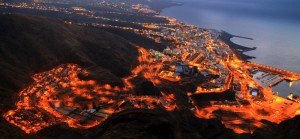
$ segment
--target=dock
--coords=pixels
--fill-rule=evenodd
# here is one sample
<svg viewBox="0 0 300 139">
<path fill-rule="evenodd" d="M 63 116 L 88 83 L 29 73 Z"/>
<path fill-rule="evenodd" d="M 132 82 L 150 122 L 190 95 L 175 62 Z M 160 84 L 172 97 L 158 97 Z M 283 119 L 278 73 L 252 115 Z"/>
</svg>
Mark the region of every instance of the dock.
<svg viewBox="0 0 300 139">
<path fill-rule="evenodd" d="M 270 88 L 280 83 L 286 79 L 283 78 L 281 78 L 277 80 L 269 85 L 268 87 L 270 87 Z"/>
<path fill-rule="evenodd" d="M 255 78 L 259 80 L 262 79 L 267 76 L 271 74 L 269 73 L 263 73 L 263 74 Z"/>
</svg>

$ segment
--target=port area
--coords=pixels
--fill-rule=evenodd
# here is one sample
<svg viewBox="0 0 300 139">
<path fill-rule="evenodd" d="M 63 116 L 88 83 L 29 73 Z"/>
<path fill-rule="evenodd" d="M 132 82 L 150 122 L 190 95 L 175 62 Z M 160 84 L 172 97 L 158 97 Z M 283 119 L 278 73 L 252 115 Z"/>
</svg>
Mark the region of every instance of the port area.
<svg viewBox="0 0 300 139">
<path fill-rule="evenodd" d="M 164 69 L 161 75 L 166 80 L 180 84 L 186 79 L 191 83 L 196 85 L 195 91 L 187 92 L 188 100 L 191 105 L 190 109 L 197 117 L 206 119 L 217 118 L 228 128 L 232 129 L 235 133 L 252 133 L 258 128 L 266 127 L 269 125 L 264 121 L 269 121 L 278 124 L 285 120 L 292 118 L 300 113 L 300 106 L 298 98 L 282 98 L 272 91 L 272 88 L 283 81 L 300 81 L 299 74 L 265 65 L 247 61 L 250 57 L 242 54 L 242 52 L 254 50 L 255 48 L 251 48 L 235 45 L 234 47 L 224 41 L 224 31 L 217 33 L 208 33 L 212 36 L 203 36 L 205 47 L 191 45 L 191 46 L 179 49 L 179 47 L 167 48 L 162 53 L 154 52 L 154 58 L 164 64 L 163 67 L 169 67 Z M 266 74 L 258 79 L 265 81 L 265 87 L 253 75 L 258 72 L 262 72 L 273 76 L 265 78 Z M 228 40 L 234 36 L 226 34 Z M 200 74 L 195 75 L 193 68 Z M 195 30 L 190 27 L 191 33 Z M 197 82 L 200 78 L 203 82 Z"/>
<path fill-rule="evenodd" d="M 231 82 L 227 79 L 223 88 L 217 88 L 206 90 L 201 89 L 194 93 L 189 94 L 191 102 L 195 107 L 192 109 L 197 117 L 209 119 L 214 118 L 220 119 L 225 126 L 233 130 L 237 133 L 253 133 L 255 129 L 268 126 L 269 125 L 263 121 L 266 120 L 278 124 L 283 121 L 294 117 L 295 116 L 300 114 L 300 106 L 299 101 L 285 98 L 278 96 L 272 91 L 272 87 L 284 80 L 290 81 L 291 80 L 299 80 L 299 74 L 290 72 L 251 62 L 235 59 L 224 63 L 227 70 L 232 74 L 233 78 Z M 257 80 L 266 80 L 266 86 L 262 86 Z M 262 72 L 264 73 L 255 78 L 253 75 L 258 72 Z M 273 76 L 267 78 L 266 74 Z M 227 91 L 224 91 L 224 86 Z"/>
</svg>

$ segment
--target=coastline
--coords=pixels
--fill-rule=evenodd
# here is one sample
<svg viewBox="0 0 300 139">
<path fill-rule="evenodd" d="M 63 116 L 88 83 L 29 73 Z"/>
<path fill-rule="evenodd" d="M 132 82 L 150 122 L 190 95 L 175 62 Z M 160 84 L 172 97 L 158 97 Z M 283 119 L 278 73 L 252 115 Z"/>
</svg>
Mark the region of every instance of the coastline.
<svg viewBox="0 0 300 139">
<path fill-rule="evenodd" d="M 143 3 L 147 5 L 152 9 L 160 13 L 161 13 L 163 9 L 169 8 L 175 6 L 182 6 L 183 4 L 184 3 L 173 1 L 175 0 L 152 0 L 152 1 L 148 3 Z"/>
<path fill-rule="evenodd" d="M 228 45 L 239 58 L 243 60 L 247 61 L 251 59 L 255 59 L 257 57 L 247 55 L 243 53 L 246 52 L 256 50 L 256 47 L 252 47 L 252 48 L 245 46 L 240 45 L 235 43 L 230 40 L 235 37 L 238 38 L 246 39 L 251 40 L 255 40 L 252 38 L 242 36 L 234 35 L 233 35 L 223 30 L 219 31 L 219 30 L 217 31 L 221 33 L 221 34 L 219 38 L 221 40 Z M 168 8 L 175 6 L 181 6 L 185 4 L 181 2 L 177 2 L 173 0 L 166 0 L 162 1 L 164 4 L 169 5 L 165 7 L 161 7 L 159 10 L 155 9 L 154 10 L 158 11 L 160 14 L 161 16 L 161 11 Z M 197 27 L 202 29 L 206 29 L 207 28 L 199 27 L 197 25 Z M 184 22 L 180 21 L 178 22 L 182 22 L 182 23 Z M 177 18 L 176 20 L 178 20 Z M 186 24 L 185 22 L 184 24 Z"/>
<path fill-rule="evenodd" d="M 252 48 L 240 45 L 232 42 L 231 39 L 232 38 L 236 37 L 246 39 L 252 40 L 254 39 L 240 36 L 233 35 L 227 32 L 222 30 L 221 33 L 221 34 L 219 38 L 231 48 L 240 59 L 248 61 L 246 60 L 248 60 L 256 58 L 257 57 L 249 56 L 243 53 L 246 52 L 256 50 L 256 47 L 252 47 Z"/>
<path fill-rule="evenodd" d="M 218 37 L 220 38 L 219 39 L 229 46 L 229 47 L 236 55 L 239 59 L 246 61 L 250 61 L 259 63 L 271 66 L 276 68 L 283 69 L 295 72 L 296 73 L 300 73 L 296 71 L 288 68 L 282 68 L 286 66 L 283 64 L 280 65 L 271 63 L 267 61 L 261 59 L 266 57 L 264 56 L 266 55 L 258 57 L 257 53 L 258 54 L 262 53 L 262 49 L 266 48 L 264 47 L 259 47 L 259 51 L 253 51 L 257 49 L 256 47 L 246 47 L 250 45 L 246 44 L 235 43 L 232 38 L 237 38 L 243 40 L 255 40 L 252 38 L 244 37 L 245 35 L 239 36 L 241 35 L 234 35 L 227 32 L 221 28 L 217 30 L 222 35 Z M 299 82 L 294 82 L 294 86 L 286 82 L 283 82 L 271 88 L 275 92 L 279 92 L 280 94 L 279 96 L 283 97 L 287 96 L 289 92 L 292 92 L 298 94 L 296 95 L 300 95 L 298 90 L 300 89 Z M 173 16 L 165 15 L 163 11 L 160 15 L 161 15 L 174 18 L 178 20 L 180 21 L 178 22 L 187 23 L 180 19 L 176 18 L 178 16 Z M 253 41 L 253 42 L 257 42 L 261 41 L 259 36 L 258 40 Z M 201 26 L 195 25 L 200 28 L 204 29 L 206 28 Z M 164 9 L 165 10 L 171 8 L 175 8 L 173 7 L 169 7 Z M 254 46 L 260 46 L 258 45 L 254 43 Z M 183 2 L 183 6 L 187 3 Z M 268 56 L 270 56 L 275 55 L 272 53 L 273 54 Z M 177 8 L 180 9 L 182 8 Z"/>
</svg>

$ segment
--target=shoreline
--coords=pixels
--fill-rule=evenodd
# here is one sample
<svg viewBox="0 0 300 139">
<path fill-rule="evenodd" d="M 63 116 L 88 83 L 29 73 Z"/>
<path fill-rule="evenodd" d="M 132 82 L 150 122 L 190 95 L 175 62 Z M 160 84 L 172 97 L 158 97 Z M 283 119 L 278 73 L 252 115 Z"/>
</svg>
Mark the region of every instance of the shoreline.
<svg viewBox="0 0 300 139">
<path fill-rule="evenodd" d="M 244 47 L 249 45 L 245 44 L 242 44 L 242 45 L 234 43 L 235 42 L 231 41 L 233 37 L 240 38 L 250 40 L 255 40 L 252 38 L 250 38 L 237 35 L 233 35 L 229 33 L 227 33 L 231 35 L 230 38 L 225 39 L 226 37 L 230 37 L 229 36 L 223 37 L 225 36 L 221 36 L 218 38 L 224 37 L 222 41 L 229 46 L 232 51 L 236 54 L 239 59 L 246 61 L 256 61 L 259 63 L 265 64 L 274 67 L 282 69 L 284 67 L 285 67 L 284 69 L 298 73 L 300 72 L 296 70 L 291 68 L 289 69 L 283 64 L 278 64 L 269 63 L 265 61 L 260 58 L 256 57 L 256 55 L 253 56 L 245 54 L 244 52 L 248 52 L 251 51 L 256 53 L 256 52 L 252 50 L 256 50 L 256 47 L 249 47 L 244 49 Z M 276 92 L 280 92 L 280 94 L 285 94 L 286 97 L 287 93 L 285 92 L 293 92 L 299 95 L 299 91 L 298 91 L 300 88 L 299 84 L 297 83 L 292 86 L 290 86 L 286 83 L 281 83 L 278 85 L 276 85 L 280 87 L 273 87 L 272 90 Z M 172 17 L 178 20 L 180 20 L 173 16 L 170 17 Z M 201 26 L 195 25 L 196 26 L 200 28 L 202 28 Z M 236 50 L 237 49 L 243 49 L 242 51 Z M 186 3 L 184 0 L 183 5 L 187 4 Z M 219 32 L 221 33 L 222 30 L 220 28 Z M 176 11 L 176 9 L 175 8 L 177 7 L 174 7 L 175 10 L 172 11 Z M 169 18 L 168 14 L 164 16 L 168 16 Z M 289 65 L 289 66 L 293 67 L 290 65 Z M 172 0 L 175 1 L 177 0 Z M 220 34 L 223 35 L 225 34 Z M 160 15 L 162 15 L 161 13 Z M 256 46 L 258 46 L 257 44 Z M 225 40 L 227 41 L 224 41 Z"/>
<path fill-rule="evenodd" d="M 233 35 L 223 30 L 220 30 L 222 31 L 217 31 L 221 33 L 221 34 L 219 38 L 221 40 L 228 45 L 237 56 L 241 59 L 247 61 L 251 59 L 255 59 L 257 57 L 247 55 L 243 53 L 246 52 L 256 50 L 256 47 L 252 47 L 252 48 L 240 45 L 232 42 L 231 39 L 235 37 L 238 38 L 246 39 L 251 40 L 255 40 L 252 38 L 236 35 Z M 161 15 L 161 11 L 168 8 L 175 6 L 181 6 L 185 4 L 182 2 L 177 2 L 173 0 L 168 0 L 163 2 L 167 3 L 172 5 L 167 6 L 158 10 L 160 16 Z M 203 29 L 208 29 L 206 28 L 198 27 L 198 26 L 196 27 Z M 182 23 L 184 22 L 180 21 L 178 22 L 182 22 Z M 174 18 L 177 20 L 179 19 Z M 186 24 L 185 22 L 184 24 Z"/>
<path fill-rule="evenodd" d="M 159 16 L 161 14 L 162 10 L 175 6 L 181 6 L 185 3 L 179 2 L 177 2 L 173 0 L 157 0 L 153 1 L 148 4 L 144 3 L 144 4 L 148 5 L 152 9 L 158 12 L 159 12 Z"/>
<path fill-rule="evenodd" d="M 252 47 L 252 48 L 240 45 L 232 42 L 231 39 L 235 37 L 245 39 L 254 40 L 251 38 L 240 36 L 233 35 L 227 32 L 222 30 L 220 33 L 221 33 L 220 37 L 218 38 L 221 40 L 229 46 L 236 54 L 240 59 L 247 61 L 251 59 L 255 59 L 257 57 L 247 55 L 243 53 L 246 52 L 256 50 L 256 47 Z"/>
</svg>

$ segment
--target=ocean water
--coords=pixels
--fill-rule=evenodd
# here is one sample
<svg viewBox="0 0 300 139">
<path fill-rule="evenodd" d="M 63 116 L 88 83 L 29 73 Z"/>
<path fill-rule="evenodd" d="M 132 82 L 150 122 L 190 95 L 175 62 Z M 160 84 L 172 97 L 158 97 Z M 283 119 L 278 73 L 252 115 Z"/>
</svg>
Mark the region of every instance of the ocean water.
<svg viewBox="0 0 300 139">
<path fill-rule="evenodd" d="M 202 28 L 208 28 L 220 30 L 224 30 L 232 34 L 253 38 L 255 40 L 249 40 L 237 38 L 233 38 L 232 41 L 238 44 L 251 47 L 257 47 L 257 49 L 246 54 L 257 57 L 251 61 L 263 64 L 300 73 L 300 1 L 298 0 L 176 0 L 174 1 L 183 3 L 185 5 L 171 7 L 163 10 L 161 14 L 166 16 L 173 17 L 185 23 L 196 25 Z M 279 93 L 279 95 L 283 97 L 292 92 L 300 96 L 300 82 L 294 82 L 291 88 L 287 82 L 283 82 L 273 88 L 274 91 Z"/>
</svg>

